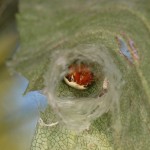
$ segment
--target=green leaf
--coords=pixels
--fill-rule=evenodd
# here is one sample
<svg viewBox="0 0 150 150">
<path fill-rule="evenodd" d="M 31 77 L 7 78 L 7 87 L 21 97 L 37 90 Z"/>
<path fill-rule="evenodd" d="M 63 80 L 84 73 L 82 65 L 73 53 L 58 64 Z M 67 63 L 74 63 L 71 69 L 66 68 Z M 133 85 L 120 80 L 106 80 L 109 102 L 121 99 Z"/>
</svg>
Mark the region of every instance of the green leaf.
<svg viewBox="0 0 150 150">
<path fill-rule="evenodd" d="M 110 94 L 109 97 L 103 100 L 113 99 L 114 105 L 112 103 L 108 104 L 109 108 L 109 111 L 101 116 L 100 115 L 94 118 L 88 130 L 84 130 L 79 133 L 71 129 L 68 129 L 67 124 L 59 119 L 63 119 L 58 115 L 58 111 L 54 110 L 52 106 L 49 106 L 45 112 L 40 115 L 46 124 L 59 121 L 59 124 L 53 127 L 46 127 L 39 124 L 37 126 L 35 135 L 31 147 L 32 150 L 42 149 L 40 150 L 55 149 L 63 150 L 70 149 L 82 149 L 92 150 L 109 149 L 136 149 L 145 150 L 150 147 L 150 91 L 149 83 L 150 85 L 150 71 L 149 67 L 150 61 L 149 57 L 150 53 L 149 49 L 150 45 L 149 41 L 150 37 L 150 17 L 149 13 L 150 7 L 148 0 L 141 1 L 137 0 L 123 2 L 119 1 L 85 1 L 83 0 L 79 1 L 75 0 L 67 1 L 68 0 L 60 1 L 59 0 L 51 1 L 31 0 L 33 1 L 25 0 L 27 1 L 21 1 L 20 12 L 18 16 L 18 22 L 21 38 L 21 50 L 17 52 L 13 60 L 13 65 L 17 71 L 22 73 L 29 81 L 29 85 L 26 92 L 36 90 L 42 90 L 48 94 L 49 91 L 53 85 L 49 86 L 49 83 L 53 76 L 51 76 L 55 69 L 57 72 L 57 67 L 55 68 L 57 57 L 53 55 L 57 50 L 61 54 L 68 52 L 81 51 L 85 49 L 95 50 L 94 52 L 102 57 L 101 55 L 105 53 L 103 60 L 104 62 L 111 62 L 113 68 L 109 67 L 109 65 L 105 65 L 107 74 L 111 79 L 114 74 L 117 79 L 115 79 L 111 80 L 110 85 L 113 90 Z M 115 38 L 117 36 L 123 36 L 122 33 L 123 32 L 134 41 L 140 58 L 139 62 L 131 65 L 119 52 L 119 46 Z M 70 96 L 70 92 L 72 89 L 63 84 L 57 90 L 57 94 L 65 97 Z M 86 95 L 93 93 L 93 92 L 98 93 L 100 88 L 99 84 Z M 81 92 L 77 92 L 73 96 L 74 98 L 79 97 Z M 121 80 L 118 79 L 121 74 Z"/>
</svg>

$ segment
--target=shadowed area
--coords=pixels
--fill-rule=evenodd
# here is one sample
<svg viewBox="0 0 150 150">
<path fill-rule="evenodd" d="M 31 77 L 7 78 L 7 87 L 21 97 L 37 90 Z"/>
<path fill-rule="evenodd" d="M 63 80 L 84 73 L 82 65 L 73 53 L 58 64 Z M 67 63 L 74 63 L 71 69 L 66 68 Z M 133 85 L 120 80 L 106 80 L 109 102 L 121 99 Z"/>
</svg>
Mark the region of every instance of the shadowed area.
<svg viewBox="0 0 150 150">
<path fill-rule="evenodd" d="M 16 19 L 16 15 L 18 12 L 18 0 L 1 0 L 0 3 L 0 150 L 26 150 L 30 148 L 30 143 L 32 139 L 33 135 L 33 129 L 35 128 L 38 118 L 40 109 L 42 109 L 46 103 L 42 103 L 46 98 L 37 92 L 29 93 L 25 96 L 22 95 L 27 87 L 28 83 L 27 79 L 19 75 L 6 67 L 6 62 L 7 64 L 11 57 L 18 48 L 19 46 L 19 34 L 17 28 Z M 37 108 L 40 107 L 42 108 Z"/>
</svg>

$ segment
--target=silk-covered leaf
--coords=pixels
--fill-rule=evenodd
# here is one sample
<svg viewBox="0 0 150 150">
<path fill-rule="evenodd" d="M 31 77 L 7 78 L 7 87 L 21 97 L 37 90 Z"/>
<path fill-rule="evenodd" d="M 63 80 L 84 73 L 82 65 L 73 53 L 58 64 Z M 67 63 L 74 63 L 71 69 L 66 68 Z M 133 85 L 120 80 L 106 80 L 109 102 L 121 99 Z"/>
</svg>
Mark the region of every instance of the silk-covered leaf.
<svg viewBox="0 0 150 150">
<path fill-rule="evenodd" d="M 49 82 L 55 83 L 51 77 L 54 77 L 53 72 L 57 72 L 57 59 L 65 56 L 69 53 L 73 55 L 77 52 L 81 55 L 87 50 L 90 55 L 86 57 L 95 58 L 95 64 L 98 62 L 103 63 L 104 72 L 104 76 L 107 75 L 110 79 L 110 94 L 108 88 L 108 97 L 101 99 L 107 102 L 115 102 L 115 106 L 111 103 L 107 103 L 108 110 L 100 115 L 101 111 L 96 111 L 96 117 L 90 120 L 90 125 L 88 129 L 79 133 L 67 128 L 72 124 L 66 124 L 69 122 L 63 122 L 63 117 L 74 115 L 71 111 L 61 118 L 51 104 L 45 112 L 40 115 L 45 123 L 60 122 L 56 126 L 48 127 L 37 125 L 36 132 L 31 145 L 31 149 L 36 150 L 50 150 L 85 149 L 89 150 L 112 149 L 137 149 L 144 150 L 149 149 L 150 145 L 150 113 L 149 109 L 150 103 L 150 77 L 150 71 L 149 67 L 150 61 L 149 57 L 150 55 L 149 49 L 150 45 L 149 41 L 150 37 L 150 17 L 149 13 L 150 7 L 148 0 L 141 1 L 137 0 L 127 1 L 95 1 L 74 0 L 68 1 L 67 0 L 61 1 L 58 0 L 52 1 L 31 0 L 33 1 L 25 0 L 27 1 L 21 1 L 20 10 L 18 17 L 18 23 L 21 40 L 21 48 L 16 54 L 13 60 L 13 65 L 17 71 L 26 77 L 29 81 L 29 85 L 26 91 L 40 90 L 44 92 L 48 93 L 55 84 L 49 84 Z M 96 96 L 100 90 L 101 86 L 99 82 L 99 78 L 97 78 L 93 87 L 86 92 L 82 93 L 69 87 L 65 83 L 60 83 L 56 90 L 58 101 L 62 97 L 70 97 L 77 98 L 81 96 L 88 98 L 93 92 Z M 85 101 L 82 109 L 89 107 L 92 102 L 89 103 Z M 135 60 L 135 55 L 132 51 L 137 50 L 139 59 Z M 99 67 L 95 67 L 95 70 L 100 73 Z M 116 39 L 124 39 L 122 42 Z M 134 46 L 130 44 L 134 40 Z M 133 57 L 133 62 L 130 58 L 128 57 Z M 126 55 L 127 52 L 131 54 Z"/>
</svg>

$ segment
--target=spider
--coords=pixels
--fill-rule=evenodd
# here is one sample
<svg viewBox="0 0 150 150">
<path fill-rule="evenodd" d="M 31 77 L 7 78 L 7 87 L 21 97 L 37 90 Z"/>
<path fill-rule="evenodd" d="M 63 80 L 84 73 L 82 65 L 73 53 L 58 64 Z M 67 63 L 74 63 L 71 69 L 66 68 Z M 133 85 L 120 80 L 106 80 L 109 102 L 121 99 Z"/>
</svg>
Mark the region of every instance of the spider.
<svg viewBox="0 0 150 150">
<path fill-rule="evenodd" d="M 64 81 L 70 86 L 74 88 L 82 90 L 86 89 L 93 83 L 94 79 L 94 75 L 88 65 L 87 65 L 83 63 L 74 63 L 68 67 L 69 70 L 67 75 L 64 77 Z"/>
<path fill-rule="evenodd" d="M 64 76 L 64 80 L 66 83 L 67 84 L 72 87 L 76 89 L 83 90 L 87 89 L 94 81 L 94 75 L 91 70 L 89 66 L 83 63 L 75 63 L 71 64 L 68 68 L 69 72 L 65 75 L 67 76 Z M 102 89 L 99 95 L 99 97 L 102 97 L 104 94 L 108 92 L 108 86 L 109 82 L 107 78 L 105 78 L 103 82 L 103 84 Z"/>
</svg>

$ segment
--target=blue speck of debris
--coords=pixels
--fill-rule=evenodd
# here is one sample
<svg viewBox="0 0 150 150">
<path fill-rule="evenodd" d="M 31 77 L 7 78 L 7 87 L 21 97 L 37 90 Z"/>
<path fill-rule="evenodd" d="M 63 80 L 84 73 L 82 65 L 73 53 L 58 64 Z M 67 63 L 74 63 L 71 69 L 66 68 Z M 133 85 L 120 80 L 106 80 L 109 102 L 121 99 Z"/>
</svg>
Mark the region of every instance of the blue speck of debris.
<svg viewBox="0 0 150 150">
<path fill-rule="evenodd" d="M 129 52 L 127 44 L 120 38 L 119 37 L 120 47 L 120 51 L 130 62 L 134 62 L 133 61 L 130 51 Z"/>
</svg>

